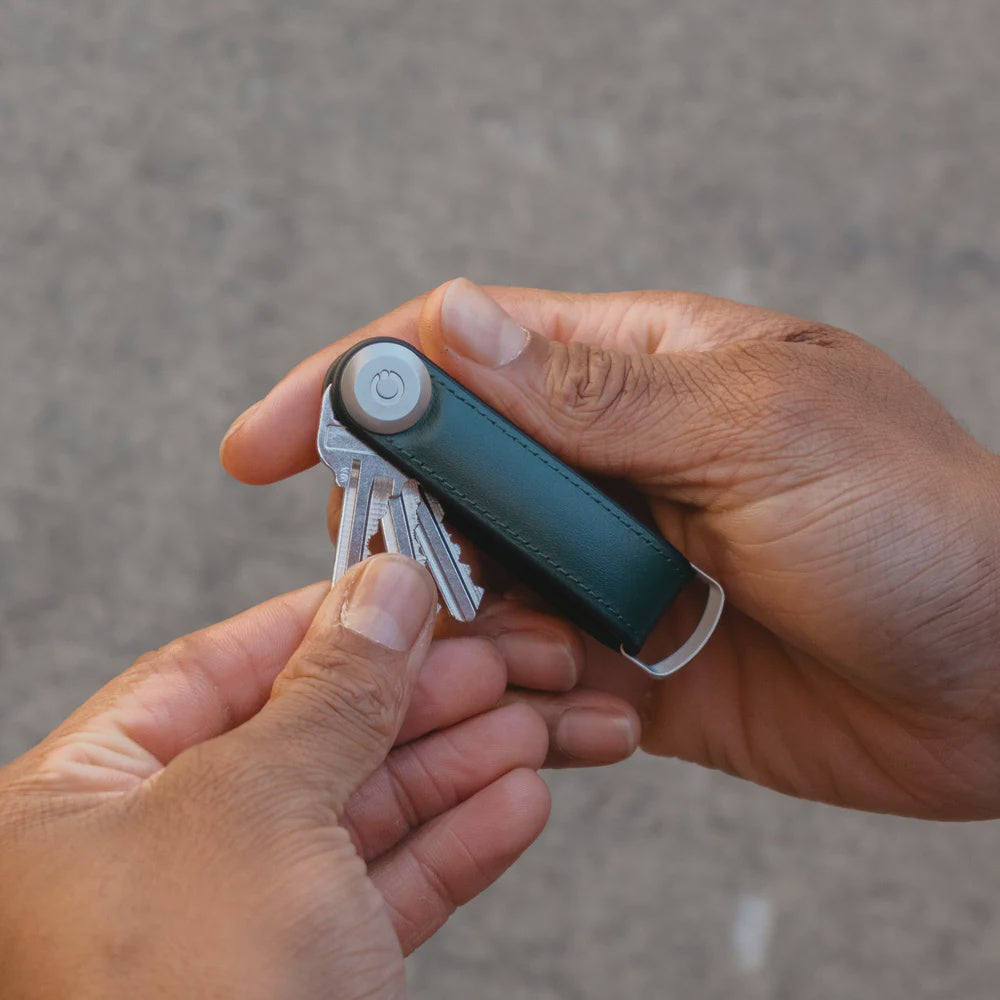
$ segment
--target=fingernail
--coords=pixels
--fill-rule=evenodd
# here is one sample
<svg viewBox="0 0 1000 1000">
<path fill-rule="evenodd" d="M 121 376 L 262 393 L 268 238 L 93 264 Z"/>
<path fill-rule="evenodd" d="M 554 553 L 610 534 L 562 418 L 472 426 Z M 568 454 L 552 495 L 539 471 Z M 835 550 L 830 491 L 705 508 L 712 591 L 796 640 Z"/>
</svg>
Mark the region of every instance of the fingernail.
<svg viewBox="0 0 1000 1000">
<path fill-rule="evenodd" d="M 527 345 L 530 334 L 502 309 L 498 303 L 472 282 L 464 278 L 458 278 L 451 283 L 445 294 L 441 309 L 442 332 L 447 346 L 463 356 L 480 364 L 493 368 L 508 364 L 521 354 Z"/>
<path fill-rule="evenodd" d="M 576 685 L 578 678 L 578 662 L 573 650 L 564 642 L 554 640 L 538 633 L 511 631 L 497 636 L 495 642 L 507 664 L 519 667 L 519 673 L 530 673 L 539 685 L 551 690 L 570 690 Z"/>
<path fill-rule="evenodd" d="M 224 449 L 228 441 L 253 415 L 262 406 L 263 400 L 259 400 L 247 409 L 239 416 L 233 422 L 223 437 L 220 447 L 220 454 Z"/>
<path fill-rule="evenodd" d="M 634 752 L 638 744 L 639 734 L 635 721 L 628 716 L 599 709 L 579 708 L 566 711 L 557 723 L 554 739 L 557 748 L 568 756 L 578 760 L 594 763 L 610 763 L 625 759 Z"/>
<path fill-rule="evenodd" d="M 436 600 L 436 593 L 429 574 L 413 560 L 399 556 L 384 555 L 375 557 L 368 562 L 349 596 L 341 617 L 341 623 L 350 630 L 386 647 L 401 651 L 409 649 L 420 636 Z"/>
</svg>

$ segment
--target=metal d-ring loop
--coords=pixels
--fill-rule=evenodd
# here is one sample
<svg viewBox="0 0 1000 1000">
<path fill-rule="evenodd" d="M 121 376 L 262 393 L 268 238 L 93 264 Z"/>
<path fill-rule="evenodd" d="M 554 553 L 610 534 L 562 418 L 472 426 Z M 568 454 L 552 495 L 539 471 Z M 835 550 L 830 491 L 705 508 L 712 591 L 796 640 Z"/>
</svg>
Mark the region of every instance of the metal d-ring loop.
<svg viewBox="0 0 1000 1000">
<path fill-rule="evenodd" d="M 692 567 L 697 577 L 706 583 L 709 589 L 707 601 L 700 621 L 692 634 L 681 647 L 669 656 L 655 664 L 646 664 L 621 648 L 622 655 L 651 675 L 657 678 L 664 678 L 676 672 L 688 663 L 701 651 L 713 634 L 719 622 L 725 602 L 725 594 L 721 585 L 697 567 Z"/>
</svg>

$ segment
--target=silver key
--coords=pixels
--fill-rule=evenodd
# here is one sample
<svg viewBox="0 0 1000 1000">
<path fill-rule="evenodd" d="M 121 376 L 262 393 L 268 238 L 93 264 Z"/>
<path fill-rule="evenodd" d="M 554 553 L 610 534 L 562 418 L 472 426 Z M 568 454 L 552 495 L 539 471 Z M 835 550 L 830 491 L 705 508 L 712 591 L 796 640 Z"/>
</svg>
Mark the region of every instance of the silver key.
<svg viewBox="0 0 1000 1000">
<path fill-rule="evenodd" d="M 350 567 L 370 555 L 370 542 L 386 513 L 389 497 L 399 491 L 405 479 L 395 468 L 365 447 L 334 417 L 329 400 L 325 398 L 318 440 L 318 450 L 323 461 L 333 471 L 337 482 L 344 490 L 333 580 L 335 584 Z"/>
<path fill-rule="evenodd" d="M 369 556 L 371 539 L 378 529 L 387 509 L 389 495 L 393 492 L 395 483 L 389 478 L 372 474 L 367 462 L 362 458 L 353 458 L 343 497 L 333 580 L 334 584 L 342 577 L 349 567 Z M 344 540 L 346 544 L 340 544 L 340 539 Z"/>
<path fill-rule="evenodd" d="M 484 593 L 482 589 L 473 583 L 469 566 L 461 560 L 460 550 L 443 525 L 443 512 L 438 501 L 424 491 L 414 479 L 403 484 L 402 499 L 410 535 L 419 551 L 418 557 L 430 570 L 449 613 L 458 621 L 471 621 L 475 616 Z"/>
<path fill-rule="evenodd" d="M 327 391 L 324 395 L 318 440 L 318 451 L 323 461 L 334 473 L 337 482 L 344 490 L 333 580 L 335 584 L 349 567 L 369 556 L 371 538 L 380 528 L 387 551 L 400 553 L 416 559 L 429 569 L 450 614 L 458 621 L 471 621 L 477 613 L 484 592 L 472 581 L 470 567 L 461 560 L 459 549 L 443 524 L 443 512 L 439 503 L 422 489 L 417 481 L 406 477 L 394 466 L 366 447 L 337 420 Z"/>
</svg>

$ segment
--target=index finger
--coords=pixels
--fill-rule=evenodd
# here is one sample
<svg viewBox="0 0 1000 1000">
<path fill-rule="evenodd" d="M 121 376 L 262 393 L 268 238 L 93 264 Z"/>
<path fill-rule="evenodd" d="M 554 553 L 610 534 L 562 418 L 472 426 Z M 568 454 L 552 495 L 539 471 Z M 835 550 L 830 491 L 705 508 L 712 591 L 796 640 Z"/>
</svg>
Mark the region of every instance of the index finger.
<svg viewBox="0 0 1000 1000">
<path fill-rule="evenodd" d="M 391 336 L 417 345 L 417 321 L 426 295 L 413 299 L 355 332 L 318 351 L 295 367 L 262 399 L 235 421 L 220 446 L 220 461 L 228 473 L 240 481 L 254 485 L 272 483 L 306 470 L 319 462 L 315 441 L 320 410 L 323 379 L 330 365 L 345 351 L 359 341 L 378 336 Z"/>
<path fill-rule="evenodd" d="M 588 294 L 515 287 L 487 287 L 489 292 L 519 323 L 553 340 L 581 342 L 636 353 L 711 349 L 742 339 L 783 339 L 804 326 L 800 320 L 700 294 L 669 291 L 634 291 Z M 262 400 L 236 420 L 220 447 L 220 460 L 229 474 L 248 484 L 273 483 L 310 468 L 319 461 L 315 444 L 323 380 L 330 365 L 347 349 L 363 339 L 385 335 L 419 346 L 419 319 L 430 293 L 414 298 L 357 331 L 316 352 L 289 372 Z"/>
</svg>

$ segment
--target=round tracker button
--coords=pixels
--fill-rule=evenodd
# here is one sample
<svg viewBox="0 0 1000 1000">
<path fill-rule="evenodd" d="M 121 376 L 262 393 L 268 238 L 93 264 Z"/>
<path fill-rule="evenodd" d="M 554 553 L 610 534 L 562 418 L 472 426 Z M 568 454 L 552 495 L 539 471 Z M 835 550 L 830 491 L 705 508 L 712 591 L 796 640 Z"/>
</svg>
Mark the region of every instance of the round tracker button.
<svg viewBox="0 0 1000 1000">
<path fill-rule="evenodd" d="M 365 345 L 351 357 L 343 372 L 340 388 L 343 403 L 350 416 L 361 426 L 373 432 L 391 434 L 410 428 L 424 415 L 431 398 L 431 384 L 428 372 L 419 355 L 401 344 L 379 342 Z"/>
</svg>

